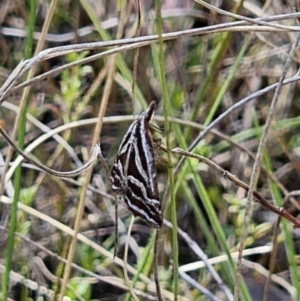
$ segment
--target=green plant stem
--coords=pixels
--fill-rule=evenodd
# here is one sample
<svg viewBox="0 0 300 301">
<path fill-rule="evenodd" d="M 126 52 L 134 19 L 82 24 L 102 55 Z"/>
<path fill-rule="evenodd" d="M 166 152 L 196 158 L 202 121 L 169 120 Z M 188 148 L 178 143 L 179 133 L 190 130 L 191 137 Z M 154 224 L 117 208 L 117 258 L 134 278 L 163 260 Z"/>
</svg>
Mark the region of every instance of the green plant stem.
<svg viewBox="0 0 300 301">
<path fill-rule="evenodd" d="M 172 160 L 171 152 L 170 125 L 168 118 L 170 116 L 171 110 L 170 111 L 171 106 L 166 83 L 165 72 L 164 47 L 162 37 L 162 32 L 163 28 L 161 11 L 162 1 L 160 0 L 156 0 L 157 29 L 159 37 L 159 75 L 161 83 L 162 89 L 163 102 L 164 112 L 164 123 L 166 136 L 167 154 L 167 159 L 170 163 Z M 178 285 L 179 281 L 178 266 L 178 256 L 177 225 L 177 212 L 175 196 L 173 170 L 169 165 L 168 172 L 168 176 L 170 188 L 171 206 L 171 218 L 173 226 L 172 229 L 172 236 L 173 258 L 173 270 L 174 292 L 174 300 L 178 300 Z"/>
</svg>

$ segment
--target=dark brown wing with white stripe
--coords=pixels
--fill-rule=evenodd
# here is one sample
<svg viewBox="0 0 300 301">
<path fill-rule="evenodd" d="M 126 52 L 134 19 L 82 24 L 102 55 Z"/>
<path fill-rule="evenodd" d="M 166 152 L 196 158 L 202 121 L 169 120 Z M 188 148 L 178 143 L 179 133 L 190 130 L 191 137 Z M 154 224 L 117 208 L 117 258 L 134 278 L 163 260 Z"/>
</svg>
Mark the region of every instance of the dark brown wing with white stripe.
<svg viewBox="0 0 300 301">
<path fill-rule="evenodd" d="M 149 123 L 154 115 L 155 105 L 153 101 L 146 111 L 140 115 L 138 119 L 132 123 L 123 139 L 119 149 L 118 154 L 111 172 L 111 179 L 113 191 L 124 196 L 124 200 L 130 211 L 136 216 L 138 216 L 151 226 L 156 228 L 160 228 L 162 224 L 162 219 L 161 205 L 158 197 L 157 176 L 154 157 L 152 140 L 149 131 Z"/>
</svg>

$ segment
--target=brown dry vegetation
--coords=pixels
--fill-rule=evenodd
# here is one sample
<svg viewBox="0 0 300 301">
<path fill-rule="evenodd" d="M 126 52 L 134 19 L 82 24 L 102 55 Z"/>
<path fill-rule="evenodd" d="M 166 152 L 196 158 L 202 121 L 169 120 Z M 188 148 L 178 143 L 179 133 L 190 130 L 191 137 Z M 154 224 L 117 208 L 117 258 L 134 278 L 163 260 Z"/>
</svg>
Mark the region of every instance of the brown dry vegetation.
<svg viewBox="0 0 300 301">
<path fill-rule="evenodd" d="M 132 120 L 154 100 L 158 106 L 153 124 L 162 131 L 155 132 L 155 150 L 159 192 L 164 209 L 165 224 L 159 232 L 150 228 L 142 221 L 136 218 L 129 240 L 127 234 L 132 214 L 123 206 L 119 205 L 118 254 L 113 258 L 115 237 L 114 206 L 115 202 L 105 163 L 98 161 L 87 171 L 68 179 L 43 172 L 17 155 L 1 136 L 0 263 L 0 296 L 15 300 L 57 300 L 64 296 L 72 300 L 193 300 L 300 300 L 300 282 L 297 264 L 300 250 L 298 229 L 300 168 L 300 114 L 298 62 L 299 56 L 298 38 L 300 14 L 295 14 L 294 1 L 244 1 L 242 5 L 234 1 L 221 1 L 218 11 L 191 0 L 162 2 L 161 17 L 157 12 L 158 2 L 141 0 L 141 18 L 139 23 L 137 1 L 97 1 L 38 1 L 3 0 L 0 4 L 0 124 L 12 139 L 35 160 L 56 171 L 73 171 L 87 162 L 95 144 L 100 142 L 102 153 L 107 165 L 111 168 L 121 140 Z M 180 148 L 205 157 L 189 158 L 177 166 L 182 154 L 164 152 L 164 145 L 169 149 Z M 127 260 L 128 281 L 123 259 L 126 242 L 130 246 Z M 245 250 L 243 260 L 236 264 L 238 248 Z M 160 29 L 161 22 L 164 42 L 161 46 L 156 35 Z M 156 263 L 160 295 L 154 280 Z M 154 255 L 155 233 L 158 241 L 157 251 Z M 250 18 L 243 20 L 227 12 Z M 255 201 L 251 202 L 253 188 L 255 192 Z M 30 85 L 21 85 L 31 79 Z M 285 79 L 285 85 L 277 84 Z M 74 231 L 79 233 L 75 240 Z"/>
</svg>

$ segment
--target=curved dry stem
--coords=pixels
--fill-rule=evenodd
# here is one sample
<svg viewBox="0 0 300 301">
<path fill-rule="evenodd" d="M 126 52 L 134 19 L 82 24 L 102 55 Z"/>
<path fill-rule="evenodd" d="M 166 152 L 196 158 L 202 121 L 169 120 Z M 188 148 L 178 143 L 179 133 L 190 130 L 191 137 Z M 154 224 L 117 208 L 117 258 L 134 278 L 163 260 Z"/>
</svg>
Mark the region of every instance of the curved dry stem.
<svg viewBox="0 0 300 301">
<path fill-rule="evenodd" d="M 24 152 L 11 140 L 9 136 L 0 125 L 0 132 L 6 140 L 13 148 L 13 149 L 27 161 L 37 167 L 41 170 L 51 175 L 53 175 L 62 178 L 71 178 L 79 175 L 87 171 L 93 164 L 97 158 L 100 152 L 100 146 L 96 144 L 93 150 L 93 152 L 91 158 L 84 165 L 77 169 L 73 171 L 65 172 L 59 172 L 47 167 L 44 165 L 36 161 L 31 158 Z"/>
<path fill-rule="evenodd" d="M 69 153 L 77 166 L 81 166 L 82 164 L 75 152 L 74 154 L 73 148 L 67 141 L 60 136 L 56 134 L 55 134 L 51 137 L 55 140 L 60 144 L 64 146 L 64 147 Z M 27 113 L 26 116 L 27 120 L 40 130 L 45 133 L 46 133 L 52 130 L 51 128 L 41 122 L 31 114 Z M 19 114 L 20 108 L 16 105 L 12 103 L 5 101 L 2 104 L 2 106 L 10 110 L 11 110 L 17 114 Z"/>
<path fill-rule="evenodd" d="M 29 85 L 28 82 L 20 85 L 15 88 L 17 81 L 29 70 L 35 65 L 43 61 L 60 56 L 76 52 L 96 50 L 101 48 L 118 46 L 120 48 L 112 49 L 106 52 L 106 55 L 140 47 L 154 43 L 158 41 L 158 35 L 149 35 L 149 36 L 126 39 L 122 39 L 110 41 L 89 43 L 77 44 L 50 48 L 42 51 L 32 58 L 26 61 L 22 61 L 9 77 L 0 90 L 0 103 L 10 94 L 25 86 Z M 279 29 L 277 24 L 266 23 L 268 22 L 286 19 L 296 18 L 300 16 L 300 13 L 294 13 L 263 18 L 249 19 L 256 24 L 263 22 L 268 25 L 247 25 L 250 21 L 239 21 L 220 24 L 209 26 L 202 28 L 191 29 L 163 34 L 162 37 L 164 41 L 176 39 L 180 37 L 187 36 L 201 35 L 211 33 L 232 31 L 237 32 L 261 31 L 265 32 L 292 31 L 299 32 L 299 26 L 288 26 L 280 25 Z M 68 64 L 67 68 L 71 68 L 72 66 L 82 64 L 92 60 L 95 60 L 102 56 L 102 54 L 98 54 L 79 61 L 72 64 Z M 62 70 L 63 66 L 50 73 L 53 76 Z M 38 81 L 42 80 L 42 76 L 38 77 Z M 31 85 L 34 81 L 30 81 Z"/>
</svg>

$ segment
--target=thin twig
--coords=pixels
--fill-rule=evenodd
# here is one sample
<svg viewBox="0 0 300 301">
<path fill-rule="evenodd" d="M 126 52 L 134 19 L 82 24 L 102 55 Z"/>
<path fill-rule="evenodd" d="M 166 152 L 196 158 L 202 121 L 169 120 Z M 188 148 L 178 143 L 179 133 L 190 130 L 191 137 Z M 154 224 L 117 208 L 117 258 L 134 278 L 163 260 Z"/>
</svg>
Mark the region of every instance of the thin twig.
<svg viewBox="0 0 300 301">
<path fill-rule="evenodd" d="M 235 301 L 239 301 L 239 291 L 241 278 L 242 260 L 242 254 L 247 236 L 249 226 L 251 217 L 251 206 L 255 188 L 257 184 L 261 162 L 262 157 L 269 131 L 279 95 L 282 88 L 282 84 L 287 73 L 289 67 L 299 43 L 300 39 L 300 35 L 298 32 L 296 40 L 292 47 L 286 62 L 283 69 L 279 82 L 274 93 L 266 123 L 263 131 L 253 167 L 251 176 L 250 181 L 245 210 L 245 217 L 243 225 L 242 237 L 240 242 L 239 249 L 239 256 L 237 264 L 237 271 L 236 278 L 235 291 L 234 298 L 235 296 Z"/>
<path fill-rule="evenodd" d="M 87 171 L 94 163 L 98 156 L 100 152 L 100 147 L 97 143 L 93 149 L 93 152 L 91 157 L 88 162 L 87 161 L 84 165 L 77 169 L 72 171 L 64 172 L 60 172 L 52 169 L 34 160 L 30 157 L 24 152 L 11 140 L 9 136 L 0 125 L 0 132 L 6 140 L 19 155 L 20 155 L 27 161 L 41 170 L 51 175 L 53 175 L 62 178 L 71 178 L 79 175 Z"/>
<path fill-rule="evenodd" d="M 234 175 L 220 167 L 220 166 L 216 164 L 212 161 L 203 156 L 186 151 L 179 148 L 174 148 L 176 149 L 172 149 L 172 153 L 179 154 L 183 156 L 197 159 L 201 162 L 203 162 L 220 172 L 226 179 L 228 179 L 238 186 L 241 187 L 247 191 L 249 190 L 249 186 L 244 182 L 240 180 Z M 268 201 L 256 191 L 253 191 L 253 194 L 259 203 L 266 208 L 278 215 L 288 220 L 293 224 L 295 228 L 300 228 L 300 220 L 291 215 L 288 211 L 281 207 L 276 207 Z M 162 146 L 159 147 L 166 152 L 166 148 Z"/>
</svg>

